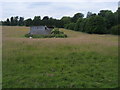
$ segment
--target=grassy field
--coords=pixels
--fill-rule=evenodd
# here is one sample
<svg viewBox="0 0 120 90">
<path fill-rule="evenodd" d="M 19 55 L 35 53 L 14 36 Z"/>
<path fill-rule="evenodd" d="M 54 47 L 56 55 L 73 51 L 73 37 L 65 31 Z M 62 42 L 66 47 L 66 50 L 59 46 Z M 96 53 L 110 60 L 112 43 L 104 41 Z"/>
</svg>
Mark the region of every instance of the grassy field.
<svg viewBox="0 0 120 90">
<path fill-rule="evenodd" d="M 114 88 L 118 87 L 118 37 L 113 35 L 107 35 L 87 34 L 73 31 L 69 30 L 61 29 L 60 30 L 66 32 L 64 33 L 68 35 L 68 38 L 47 38 L 33 39 L 25 38 L 24 36 L 27 32 L 28 34 L 29 28 L 27 27 L 12 27 L 4 26 L 2 30 L 3 30 L 3 84 L 3 88 Z"/>
</svg>

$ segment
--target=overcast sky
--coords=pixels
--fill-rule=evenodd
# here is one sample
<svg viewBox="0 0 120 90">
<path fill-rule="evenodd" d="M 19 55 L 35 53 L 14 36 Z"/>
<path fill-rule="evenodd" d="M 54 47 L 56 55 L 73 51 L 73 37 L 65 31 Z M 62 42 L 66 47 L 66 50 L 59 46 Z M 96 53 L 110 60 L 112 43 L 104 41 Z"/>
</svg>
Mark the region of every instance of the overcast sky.
<svg viewBox="0 0 120 90">
<path fill-rule="evenodd" d="M 42 19 L 43 16 L 47 16 L 60 19 L 63 16 L 72 16 L 76 13 L 79 12 L 84 14 L 85 16 L 87 12 L 90 11 L 94 13 L 98 13 L 101 10 L 112 10 L 114 13 L 117 9 L 118 5 L 118 0 L 114 0 L 103 2 L 103 0 L 97 0 L 100 2 L 96 2 L 92 0 L 91 2 L 87 0 L 83 2 L 84 1 L 80 2 L 79 2 L 75 0 L 74 1 L 70 0 L 69 2 L 61 1 L 63 2 L 54 2 L 56 1 L 50 2 L 49 0 L 46 2 L 39 2 L 35 0 L 33 3 L 33 1 L 31 2 L 32 1 L 26 2 L 28 1 L 24 2 L 25 1 L 19 2 L 1 2 L 0 5 L 0 9 L 1 7 L 2 11 L 0 11 L 2 13 L 2 17 L 0 17 L 0 20 L 6 20 L 6 18 L 10 18 L 12 16 L 21 16 L 25 18 L 25 19 L 28 18 L 33 18 L 35 16 L 41 16 Z"/>
</svg>

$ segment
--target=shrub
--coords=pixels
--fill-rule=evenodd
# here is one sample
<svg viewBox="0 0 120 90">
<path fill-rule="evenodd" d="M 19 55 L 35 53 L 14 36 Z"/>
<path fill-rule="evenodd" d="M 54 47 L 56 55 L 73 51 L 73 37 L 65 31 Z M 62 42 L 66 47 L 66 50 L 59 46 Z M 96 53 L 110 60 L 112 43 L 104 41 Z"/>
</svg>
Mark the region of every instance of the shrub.
<svg viewBox="0 0 120 90">
<path fill-rule="evenodd" d="M 52 30 L 51 35 L 52 35 L 57 38 L 63 38 L 68 37 L 66 36 L 68 35 L 64 34 L 65 33 L 58 30 L 60 29 L 56 28 Z"/>
<path fill-rule="evenodd" d="M 25 34 L 25 37 L 30 38 L 28 37 L 33 37 L 33 34 L 32 36 L 29 32 L 28 34 Z"/>
<path fill-rule="evenodd" d="M 59 38 L 66 38 L 68 36 L 65 34 L 56 34 L 44 35 L 34 35 L 26 34 L 25 37 L 30 38 L 28 37 L 37 38 L 54 38 L 52 37 Z"/>
<path fill-rule="evenodd" d="M 51 34 L 49 35 L 38 35 L 40 34 L 36 35 L 26 34 L 25 37 L 30 38 L 28 37 L 37 38 L 51 38 L 56 36 Z"/>
<path fill-rule="evenodd" d="M 64 34 L 64 33 L 60 31 L 58 30 L 60 29 L 56 28 L 52 30 L 51 33 L 52 34 Z"/>
<path fill-rule="evenodd" d="M 120 25 L 115 25 L 117 26 L 113 26 L 110 30 L 110 33 L 116 35 L 120 35 Z"/>
</svg>

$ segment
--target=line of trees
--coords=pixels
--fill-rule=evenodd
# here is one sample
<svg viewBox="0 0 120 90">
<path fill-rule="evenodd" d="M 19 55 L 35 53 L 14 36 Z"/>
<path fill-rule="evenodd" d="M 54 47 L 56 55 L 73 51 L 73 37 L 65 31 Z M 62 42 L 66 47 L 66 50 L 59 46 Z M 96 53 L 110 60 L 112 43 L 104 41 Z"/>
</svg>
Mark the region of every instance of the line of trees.
<svg viewBox="0 0 120 90">
<path fill-rule="evenodd" d="M 97 15 L 96 13 L 88 12 L 86 17 L 84 19 L 84 14 L 80 13 L 75 13 L 73 17 L 65 16 L 64 16 L 60 19 L 55 19 L 51 17 L 45 16 L 41 19 L 41 17 L 39 16 L 35 16 L 33 19 L 29 18 L 25 20 L 24 21 L 24 17 L 20 17 L 16 16 L 17 17 L 12 17 L 9 19 L 8 17 L 6 21 L 2 21 L 2 25 L 13 26 L 36 26 L 43 25 L 52 26 L 60 28 L 64 28 L 73 30 L 77 31 L 84 32 L 92 34 L 92 33 L 99 34 L 115 34 L 120 35 L 120 8 L 119 8 L 115 11 L 117 12 L 113 12 L 110 10 L 101 10 Z"/>
<path fill-rule="evenodd" d="M 86 18 L 83 18 L 80 14 L 79 17 L 76 22 L 72 22 L 72 21 L 71 19 L 71 23 L 65 24 L 65 28 L 67 29 L 71 29 L 77 31 L 84 32 L 92 34 L 94 33 L 97 34 L 113 34 L 120 35 L 120 8 L 117 8 L 119 9 L 115 12 L 114 13 L 110 10 L 102 10 L 97 14 L 90 12 L 88 12 Z"/>
<path fill-rule="evenodd" d="M 16 16 L 17 17 L 12 17 L 9 19 L 8 17 L 6 21 L 2 21 L 2 25 L 13 26 L 23 26 L 24 24 L 24 17 L 20 17 Z"/>
<path fill-rule="evenodd" d="M 54 26 L 60 28 L 64 28 L 63 25 L 62 21 L 58 19 L 55 19 L 51 17 L 49 18 L 48 16 L 44 16 L 42 20 L 40 16 L 35 16 L 33 19 L 29 18 L 25 20 L 24 21 L 24 17 L 20 17 L 16 16 L 15 17 L 11 17 L 10 20 L 8 17 L 6 21 L 2 21 L 2 25 L 5 26 L 3 25 L 12 26 L 37 26 L 41 25 Z"/>
</svg>

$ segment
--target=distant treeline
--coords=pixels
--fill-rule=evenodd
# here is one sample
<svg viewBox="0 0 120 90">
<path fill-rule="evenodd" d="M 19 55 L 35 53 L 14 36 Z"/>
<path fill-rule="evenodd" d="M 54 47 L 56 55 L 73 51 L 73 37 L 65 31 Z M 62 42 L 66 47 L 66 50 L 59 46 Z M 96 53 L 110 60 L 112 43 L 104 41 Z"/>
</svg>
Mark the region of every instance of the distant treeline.
<svg viewBox="0 0 120 90">
<path fill-rule="evenodd" d="M 24 21 L 24 17 L 20 17 L 16 16 L 17 17 L 12 17 L 9 19 L 8 17 L 6 21 L 1 21 L 2 23 L 2 25 L 13 26 L 36 26 L 43 25 L 52 26 L 60 28 L 64 28 L 73 30 L 77 31 L 84 32 L 92 34 L 92 33 L 99 34 L 113 34 L 120 35 L 120 8 L 119 8 L 115 11 L 117 12 L 113 12 L 110 10 L 101 10 L 98 14 L 90 12 L 88 12 L 86 17 L 84 19 L 84 14 L 80 13 L 75 13 L 73 17 L 65 16 L 64 16 L 60 19 L 55 19 L 51 17 L 45 16 L 41 19 L 41 17 L 39 16 L 35 16 L 34 19 L 29 18 L 25 20 Z"/>
</svg>

